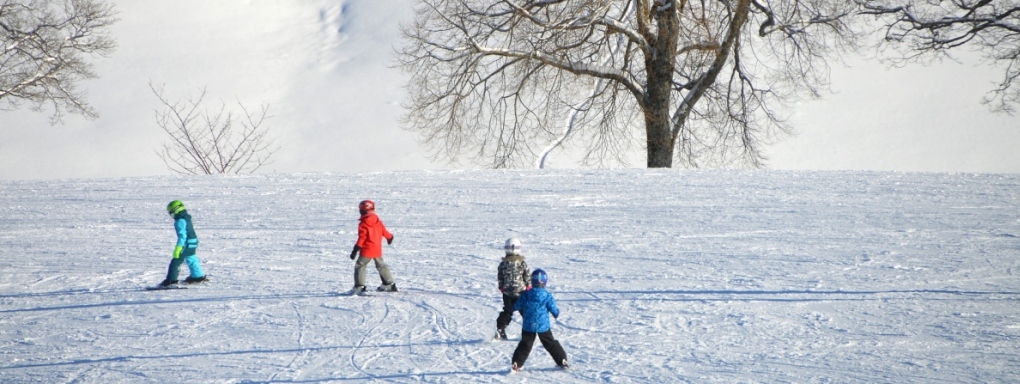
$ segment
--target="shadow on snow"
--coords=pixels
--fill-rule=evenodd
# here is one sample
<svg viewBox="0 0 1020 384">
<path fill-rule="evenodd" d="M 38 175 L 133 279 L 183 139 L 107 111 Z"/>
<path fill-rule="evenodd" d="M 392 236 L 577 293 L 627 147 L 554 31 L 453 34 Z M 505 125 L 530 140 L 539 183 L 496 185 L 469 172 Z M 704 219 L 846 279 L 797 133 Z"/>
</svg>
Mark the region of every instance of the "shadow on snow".
<svg viewBox="0 0 1020 384">
<path fill-rule="evenodd" d="M 136 300 L 79 304 L 29 308 L 11 309 L 1 309 L 0 313 L 9 313 L 55 311 L 75 309 L 128 306 L 135 306 L 155 304 L 184 304 L 208 302 L 250 301 L 255 300 L 290 299 L 330 298 L 347 297 L 334 292 L 296 292 L 261 295 L 216 296 L 204 297 L 192 297 L 176 299 L 164 299 Z M 137 292 L 147 296 L 153 293 L 143 293 L 136 289 L 125 289 L 123 290 L 107 290 L 101 291 L 79 290 L 1 295 L 0 298 L 23 298 L 91 294 L 106 294 L 120 292 Z M 488 295 L 461 293 L 436 292 L 417 289 L 409 289 L 395 295 L 401 295 L 406 293 L 435 295 L 466 299 L 477 299 L 482 300 L 487 299 Z"/>
<path fill-rule="evenodd" d="M 298 353 L 345 350 L 356 350 L 360 348 L 397 348 L 431 346 L 454 346 L 474 344 L 481 342 L 478 338 L 473 340 L 444 341 L 398 344 L 384 344 L 316 347 L 304 348 L 276 349 L 254 349 L 233 351 L 211 352 L 202 352 L 181 354 L 124 356 L 89 359 L 79 359 L 70 361 L 20 364 L 5 366 L 0 366 L 0 370 L 9 369 L 43 368 L 48 367 L 66 366 L 136 361 L 137 360 L 148 360 L 201 357 L 248 355 L 257 354 Z M 421 374 L 409 374 L 413 377 Z M 463 372 L 467 373 L 477 373 L 475 372 Z"/>
</svg>

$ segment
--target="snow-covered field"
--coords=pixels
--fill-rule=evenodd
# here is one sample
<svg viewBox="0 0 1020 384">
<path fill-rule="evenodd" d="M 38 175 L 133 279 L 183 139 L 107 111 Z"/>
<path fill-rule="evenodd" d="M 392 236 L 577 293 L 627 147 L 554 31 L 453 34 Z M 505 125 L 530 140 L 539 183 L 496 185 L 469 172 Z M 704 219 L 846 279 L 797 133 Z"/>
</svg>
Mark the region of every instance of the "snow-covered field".
<svg viewBox="0 0 1020 384">
<path fill-rule="evenodd" d="M 0 181 L 0 371 L 0 382 L 95 383 L 128 382 L 630 382 L 969 383 L 1014 382 L 1020 375 L 1020 175 L 756 171 L 576 170 L 568 171 L 461 171 L 33 181 Z M 568 353 L 572 368 L 561 372 L 538 345 L 521 374 L 507 375 L 514 342 L 488 342 L 500 304 L 494 276 L 504 239 L 521 237 L 530 266 L 547 269 L 562 314 L 552 328 Z M 353 263 L 347 258 L 355 236 L 358 200 L 375 199 L 382 219 L 397 238 L 384 250 L 402 292 L 364 297 L 337 296 L 351 286 Z M 188 205 L 201 240 L 200 256 L 213 282 L 186 290 L 143 291 L 163 279 L 175 239 L 164 206 L 177 197 Z M 518 339 L 521 326 L 516 316 L 509 335 Z"/>
</svg>

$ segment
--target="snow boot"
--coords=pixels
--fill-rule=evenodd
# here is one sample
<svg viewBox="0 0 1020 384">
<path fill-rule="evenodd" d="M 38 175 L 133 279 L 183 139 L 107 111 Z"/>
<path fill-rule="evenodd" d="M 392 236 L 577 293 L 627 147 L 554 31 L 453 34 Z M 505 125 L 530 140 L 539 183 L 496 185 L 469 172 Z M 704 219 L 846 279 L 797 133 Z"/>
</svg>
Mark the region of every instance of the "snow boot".
<svg viewBox="0 0 1020 384">
<path fill-rule="evenodd" d="M 505 332 L 505 329 L 499 328 L 498 328 L 496 333 L 493 338 L 495 340 L 508 340 L 508 338 Z"/>
<path fill-rule="evenodd" d="M 396 292 L 398 291 L 397 286 L 393 283 L 380 285 L 377 289 L 377 291 L 384 292 Z"/>
<path fill-rule="evenodd" d="M 157 286 L 162 287 L 170 287 L 175 286 L 180 282 L 177 280 L 172 280 L 166 279 Z"/>
<path fill-rule="evenodd" d="M 564 370 L 569 368 L 569 365 L 566 359 L 565 358 L 562 362 L 562 364 L 558 364 L 558 366 L 560 369 L 564 369 Z"/>
<path fill-rule="evenodd" d="M 206 276 L 195 278 L 194 278 L 190 276 L 183 281 L 187 284 L 202 283 L 209 281 L 208 280 Z"/>
<path fill-rule="evenodd" d="M 511 374 L 514 374 L 520 372 L 521 369 L 522 368 L 518 366 L 517 363 L 513 363 L 512 366 L 511 370 Z"/>
<path fill-rule="evenodd" d="M 362 295 L 366 293 L 366 289 L 365 286 L 359 286 L 361 285 L 353 287 L 350 294 L 355 295 Z"/>
</svg>

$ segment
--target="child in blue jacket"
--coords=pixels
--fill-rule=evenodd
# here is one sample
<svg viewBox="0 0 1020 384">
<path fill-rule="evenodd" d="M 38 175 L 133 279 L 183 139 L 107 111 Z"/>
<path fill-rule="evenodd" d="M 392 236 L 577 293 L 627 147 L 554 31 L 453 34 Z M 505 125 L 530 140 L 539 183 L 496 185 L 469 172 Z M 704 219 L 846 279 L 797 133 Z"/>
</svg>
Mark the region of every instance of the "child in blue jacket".
<svg viewBox="0 0 1020 384">
<path fill-rule="evenodd" d="M 522 368 L 533 347 L 534 341 L 537 336 L 543 346 L 553 359 L 559 368 L 568 368 L 566 354 L 559 342 L 553 336 L 549 319 L 549 313 L 556 319 L 560 312 L 553 297 L 545 288 L 548 278 L 546 272 L 541 269 L 536 269 L 531 275 L 532 288 L 522 293 L 512 308 L 516 311 L 520 311 L 523 319 L 521 340 L 514 352 L 512 359 L 512 370 L 515 372 Z"/>
</svg>

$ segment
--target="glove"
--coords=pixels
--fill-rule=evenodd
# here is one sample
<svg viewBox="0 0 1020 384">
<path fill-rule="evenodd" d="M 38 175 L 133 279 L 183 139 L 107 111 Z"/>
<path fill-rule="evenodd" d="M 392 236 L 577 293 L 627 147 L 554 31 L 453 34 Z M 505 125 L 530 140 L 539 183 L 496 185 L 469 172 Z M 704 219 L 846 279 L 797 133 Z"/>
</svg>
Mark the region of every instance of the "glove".
<svg viewBox="0 0 1020 384">
<path fill-rule="evenodd" d="M 361 247 L 355 245 L 350 255 L 350 259 L 352 260 L 356 259 L 358 253 L 361 249 Z"/>
<path fill-rule="evenodd" d="M 183 247 L 181 246 L 175 246 L 174 252 L 173 253 L 173 257 L 174 259 L 178 259 L 180 256 L 183 249 Z"/>
<path fill-rule="evenodd" d="M 391 237 L 387 239 L 387 244 L 392 244 L 392 242 L 394 238 L 394 236 L 391 236 Z"/>
</svg>

